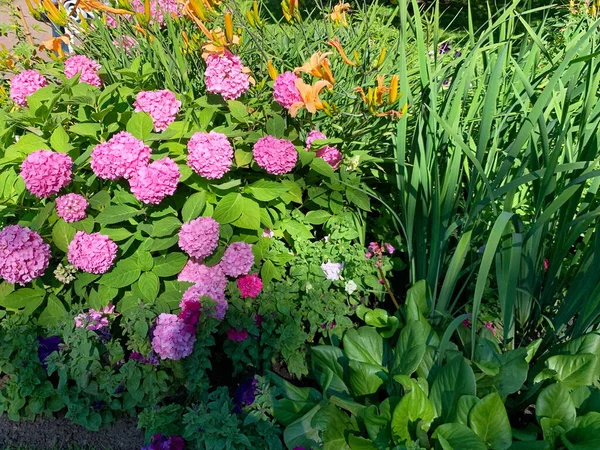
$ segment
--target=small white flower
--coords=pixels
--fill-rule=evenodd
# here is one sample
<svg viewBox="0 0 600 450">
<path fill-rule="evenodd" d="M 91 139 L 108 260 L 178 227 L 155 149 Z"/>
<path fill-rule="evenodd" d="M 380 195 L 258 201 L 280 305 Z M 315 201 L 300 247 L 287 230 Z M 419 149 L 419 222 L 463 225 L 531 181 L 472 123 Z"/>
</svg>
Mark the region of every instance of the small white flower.
<svg viewBox="0 0 600 450">
<path fill-rule="evenodd" d="M 321 267 L 326 277 L 326 279 L 330 280 L 335 281 L 340 279 L 340 273 L 343 268 L 343 263 L 332 263 L 329 259 L 328 262 L 321 265 Z"/>
<path fill-rule="evenodd" d="M 346 294 L 352 295 L 357 289 L 357 284 L 352 280 L 350 280 L 345 283 L 345 291 L 348 293 Z"/>
<path fill-rule="evenodd" d="M 324 242 L 328 242 L 329 238 L 328 234 L 327 236 L 324 236 L 323 239 Z"/>
</svg>

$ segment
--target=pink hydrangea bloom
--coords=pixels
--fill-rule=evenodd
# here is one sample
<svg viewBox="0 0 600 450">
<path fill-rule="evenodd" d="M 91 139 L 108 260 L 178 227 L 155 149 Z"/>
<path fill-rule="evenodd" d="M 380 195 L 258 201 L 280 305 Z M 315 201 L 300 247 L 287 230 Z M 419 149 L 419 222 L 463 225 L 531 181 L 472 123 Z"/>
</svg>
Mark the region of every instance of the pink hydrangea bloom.
<svg viewBox="0 0 600 450">
<path fill-rule="evenodd" d="M 207 90 L 212 93 L 219 94 L 226 100 L 231 100 L 236 99 L 249 89 L 250 80 L 249 75 L 243 72 L 244 67 L 239 57 L 226 50 L 222 55 L 210 54 L 206 60 L 207 66 L 205 73 L 205 82 Z"/>
<path fill-rule="evenodd" d="M 138 170 L 129 180 L 131 191 L 137 199 L 145 203 L 152 204 L 158 204 L 167 196 L 174 195 L 181 174 L 177 165 L 172 159 L 167 157 L 153 162 L 147 166 L 139 168 Z"/>
<path fill-rule="evenodd" d="M 188 149 L 189 155 L 187 164 L 198 174 L 208 179 L 221 179 L 230 169 L 234 153 L 233 149 L 227 137 L 223 134 L 212 131 L 208 133 L 197 132 L 193 135 L 188 144 Z"/>
<path fill-rule="evenodd" d="M 101 178 L 114 180 L 121 177 L 130 178 L 138 171 L 138 169 L 147 165 L 150 159 L 151 149 L 140 140 L 136 138 L 128 132 L 123 131 L 116 134 L 109 140 L 103 143 L 96 145 L 91 155 L 91 166 L 94 173 Z"/>
<path fill-rule="evenodd" d="M 0 277 L 10 283 L 16 283 L 23 285 L 43 275 L 49 264 L 50 254 L 50 246 L 44 242 L 38 233 L 20 225 L 9 225 L 0 231 Z"/>
<path fill-rule="evenodd" d="M 220 291 L 220 286 L 208 284 L 196 284 L 186 290 L 183 295 L 180 304 L 180 308 L 185 308 L 187 303 L 192 302 L 200 302 L 201 297 L 208 297 L 215 303 L 214 310 L 209 313 L 209 316 L 221 320 L 223 319 L 228 309 L 228 303 L 225 298 L 224 291 Z"/>
<path fill-rule="evenodd" d="M 260 293 L 262 291 L 263 285 L 262 281 L 258 275 L 259 274 L 252 274 L 248 275 L 243 275 L 237 279 L 237 285 L 240 292 L 240 297 L 245 298 L 249 297 L 252 298 L 256 298 Z"/>
<path fill-rule="evenodd" d="M 13 78 L 10 83 L 10 97 L 18 106 L 25 106 L 27 103 L 26 99 L 31 95 L 41 88 L 46 86 L 48 83 L 45 77 L 35 70 L 24 70 Z"/>
<path fill-rule="evenodd" d="M 179 247 L 191 256 L 198 259 L 202 259 L 210 255 L 217 248 L 219 237 L 219 224 L 213 219 L 209 217 L 201 217 L 189 222 L 183 224 L 179 233 Z"/>
<path fill-rule="evenodd" d="M 207 295 L 218 297 L 223 296 L 228 282 L 220 266 L 219 265 L 211 266 L 206 266 L 194 258 L 190 258 L 178 276 L 178 281 L 195 283 L 207 286 L 207 288 L 213 291 Z"/>
<path fill-rule="evenodd" d="M 98 72 L 102 66 L 95 61 L 90 59 L 83 55 L 77 55 L 69 58 L 65 61 L 64 75 L 68 78 L 72 78 L 79 73 L 81 73 L 79 80 L 81 82 L 85 82 L 93 86 L 100 87 L 103 85 Z"/>
<path fill-rule="evenodd" d="M 288 109 L 295 103 L 303 101 L 299 91 L 294 82 L 298 79 L 298 76 L 292 72 L 288 71 L 278 75 L 274 83 L 274 91 L 273 93 L 275 101 L 285 108 Z"/>
<path fill-rule="evenodd" d="M 21 170 L 20 174 L 23 179 L 28 190 L 34 195 L 40 198 L 46 198 L 57 193 L 71 182 L 73 161 L 67 154 L 55 152 L 48 150 L 40 150 L 28 155 L 21 166 Z"/>
<path fill-rule="evenodd" d="M 246 329 L 238 330 L 232 328 L 227 331 L 227 338 L 232 341 L 241 342 L 247 339 L 248 335 L 248 333 Z"/>
<path fill-rule="evenodd" d="M 87 216 L 86 209 L 88 206 L 88 201 L 82 195 L 71 193 L 56 198 L 56 205 L 57 215 L 67 222 L 76 222 L 82 220 Z"/>
<path fill-rule="evenodd" d="M 109 317 L 114 314 L 115 306 L 110 304 L 99 311 L 90 308 L 88 312 L 77 315 L 74 319 L 76 326 L 81 328 L 86 327 L 87 329 L 92 331 L 101 329 L 109 325 Z"/>
<path fill-rule="evenodd" d="M 292 142 L 282 139 L 278 139 L 272 136 L 266 136 L 259 139 L 253 147 L 253 152 L 254 158 L 257 164 L 271 174 L 278 175 L 289 173 L 294 167 L 298 158 L 298 154 Z"/>
<path fill-rule="evenodd" d="M 68 247 L 68 260 L 72 265 L 81 270 L 89 273 L 98 274 L 102 274 L 106 272 L 111 268 L 117 253 L 118 247 L 108 236 L 97 233 L 88 234 L 83 231 L 78 231 L 71 242 Z"/>
<path fill-rule="evenodd" d="M 309 132 L 306 141 L 306 148 L 307 150 L 311 150 L 311 146 L 314 140 L 322 140 L 327 139 L 325 135 L 321 132 L 317 130 L 311 130 L 313 131 Z"/>
<path fill-rule="evenodd" d="M 248 274 L 254 263 L 254 255 L 252 251 L 252 247 L 250 244 L 243 242 L 233 242 L 227 249 L 224 254 L 222 259 L 219 264 L 225 274 L 232 277 L 236 278 L 242 275 Z"/>
<path fill-rule="evenodd" d="M 181 107 L 181 103 L 173 92 L 165 89 L 157 91 L 143 91 L 137 94 L 134 104 L 135 112 L 144 112 L 150 115 L 154 123 L 154 131 L 160 132 L 166 129 L 174 121 Z"/>
<path fill-rule="evenodd" d="M 166 22 L 165 15 L 172 15 L 176 16 L 180 15 L 180 6 L 177 0 L 150 0 L 150 13 L 153 20 L 162 25 Z M 144 0 L 133 0 L 131 3 L 134 10 L 139 13 L 144 13 Z"/>
<path fill-rule="evenodd" d="M 196 339 L 194 327 L 190 327 L 185 321 L 172 314 L 161 313 L 157 318 L 153 332 L 152 345 L 154 352 L 159 355 L 162 360 L 166 359 L 179 360 L 188 356 L 192 353 Z"/>
<path fill-rule="evenodd" d="M 316 156 L 325 160 L 335 171 L 341 163 L 343 158 L 343 154 L 335 147 L 330 146 L 326 146 L 316 151 Z"/>
</svg>

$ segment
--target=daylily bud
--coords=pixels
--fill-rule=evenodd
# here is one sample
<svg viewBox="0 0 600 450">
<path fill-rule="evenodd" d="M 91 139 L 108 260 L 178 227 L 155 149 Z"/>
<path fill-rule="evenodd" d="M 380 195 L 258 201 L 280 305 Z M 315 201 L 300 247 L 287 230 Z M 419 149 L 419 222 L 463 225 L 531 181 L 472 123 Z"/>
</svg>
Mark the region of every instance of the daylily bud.
<svg viewBox="0 0 600 450">
<path fill-rule="evenodd" d="M 381 51 L 381 52 L 378 59 L 376 67 L 379 68 L 383 63 L 385 59 L 387 51 L 387 48 L 384 47 Z"/>
<path fill-rule="evenodd" d="M 267 67 L 269 76 L 272 80 L 276 80 L 278 73 L 277 69 L 274 67 L 270 59 L 268 62 L 267 60 Z"/>
<path fill-rule="evenodd" d="M 224 21 L 225 23 L 225 36 L 227 40 L 230 44 L 233 40 L 233 25 L 232 16 L 230 12 L 229 11 L 225 13 Z"/>
<path fill-rule="evenodd" d="M 355 60 L 357 65 L 360 65 L 360 59 L 358 51 L 354 50 L 353 52 L 354 60 Z"/>
<path fill-rule="evenodd" d="M 43 20 L 42 19 L 42 15 L 39 10 L 40 6 L 39 0 L 33 0 L 35 3 L 35 8 L 33 5 L 30 0 L 25 0 L 29 11 L 31 16 L 35 19 L 39 21 Z"/>
<path fill-rule="evenodd" d="M 250 11 L 247 11 L 245 14 L 249 24 L 251 27 L 255 27 L 255 24 L 253 16 Z"/>
<path fill-rule="evenodd" d="M 397 75 L 393 75 L 390 84 L 389 97 L 388 95 L 389 103 L 391 104 L 395 103 L 398 98 L 398 92 L 399 76 Z"/>
</svg>

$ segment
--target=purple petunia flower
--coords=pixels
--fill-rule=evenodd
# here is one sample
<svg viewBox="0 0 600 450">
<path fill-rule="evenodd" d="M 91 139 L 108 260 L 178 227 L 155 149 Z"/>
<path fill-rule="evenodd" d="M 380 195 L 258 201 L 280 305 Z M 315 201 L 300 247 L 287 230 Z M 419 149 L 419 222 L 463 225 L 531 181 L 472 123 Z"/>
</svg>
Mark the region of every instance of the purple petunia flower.
<svg viewBox="0 0 600 450">
<path fill-rule="evenodd" d="M 447 42 L 443 42 L 439 47 L 439 54 L 442 55 L 443 55 L 449 52 L 451 48 L 451 45 Z"/>
<path fill-rule="evenodd" d="M 38 356 L 40 361 L 45 369 L 48 369 L 45 361 L 48 356 L 55 351 L 58 351 L 62 342 L 61 338 L 58 336 L 51 336 L 46 338 L 39 336 L 37 338 L 39 344 L 38 347 Z"/>
<path fill-rule="evenodd" d="M 237 414 L 241 413 L 244 406 L 249 406 L 255 401 L 255 397 L 257 392 L 258 380 L 254 379 L 247 380 L 241 383 L 240 384 L 234 395 L 233 401 L 235 405 L 232 411 Z"/>
<path fill-rule="evenodd" d="M 152 436 L 152 441 L 148 446 L 142 447 L 142 450 L 185 450 L 185 441 L 181 437 L 177 436 L 167 436 L 160 434 L 156 434 Z"/>
</svg>

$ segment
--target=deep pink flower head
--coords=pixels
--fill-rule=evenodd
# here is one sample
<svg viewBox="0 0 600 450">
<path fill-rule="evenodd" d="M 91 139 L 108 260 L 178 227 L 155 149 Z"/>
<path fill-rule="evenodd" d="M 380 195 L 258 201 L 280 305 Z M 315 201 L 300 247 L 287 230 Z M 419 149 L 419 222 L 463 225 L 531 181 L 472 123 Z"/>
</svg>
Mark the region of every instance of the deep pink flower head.
<svg viewBox="0 0 600 450">
<path fill-rule="evenodd" d="M 213 311 L 209 312 L 209 317 L 215 318 L 219 320 L 223 319 L 228 309 L 228 303 L 225 297 L 224 291 L 220 290 L 218 285 L 204 284 L 197 284 L 192 286 L 185 291 L 179 306 L 184 309 L 189 302 L 197 302 L 201 303 L 201 297 L 208 297 L 216 304 Z"/>
<path fill-rule="evenodd" d="M 68 261 L 77 268 L 85 272 L 96 274 L 102 274 L 106 272 L 111 268 L 117 253 L 118 247 L 108 236 L 97 233 L 88 234 L 83 231 L 78 231 L 71 242 L 68 247 Z"/>
<path fill-rule="evenodd" d="M 243 242 L 233 242 L 227 249 L 224 254 L 222 259 L 219 264 L 225 274 L 232 277 L 236 278 L 242 275 L 248 274 L 254 263 L 254 255 L 252 251 L 252 247 L 250 244 Z"/>
<path fill-rule="evenodd" d="M 103 85 L 98 72 L 102 66 L 95 61 L 90 59 L 83 55 L 77 55 L 69 58 L 65 61 L 64 73 L 67 79 L 73 78 L 76 74 L 81 73 L 79 80 L 81 82 L 85 82 L 93 86 L 100 87 Z"/>
<path fill-rule="evenodd" d="M 188 143 L 188 149 L 189 155 L 187 164 L 198 174 L 208 179 L 221 179 L 230 169 L 234 153 L 233 149 L 225 134 L 212 131 L 208 133 L 199 132 L 194 134 Z"/>
<path fill-rule="evenodd" d="M 316 151 L 316 156 L 324 160 L 335 170 L 338 168 L 343 158 L 343 154 L 335 147 L 330 146 L 326 146 Z"/>
<path fill-rule="evenodd" d="M 108 14 L 105 16 L 106 24 L 109 28 L 117 28 L 118 26 L 117 20 L 112 16 Z"/>
<path fill-rule="evenodd" d="M 465 327 L 470 328 L 471 328 L 471 322 L 470 318 L 467 318 L 463 320 L 462 323 Z"/>
<path fill-rule="evenodd" d="M 56 205 L 57 215 L 67 222 L 76 222 L 85 219 L 87 215 L 85 210 L 88 206 L 88 201 L 81 195 L 73 193 L 63 195 L 56 198 Z"/>
<path fill-rule="evenodd" d="M 262 281 L 258 275 L 259 274 L 252 274 L 248 275 L 243 275 L 237 279 L 237 285 L 240 292 L 240 297 L 245 298 L 249 297 L 252 298 L 256 298 L 260 293 L 262 291 L 263 285 Z"/>
<path fill-rule="evenodd" d="M 179 3 L 175 0 L 150 0 L 150 12 L 152 19 L 161 25 L 164 25 L 166 21 L 165 16 L 170 15 L 179 16 L 181 11 Z M 139 13 L 144 13 L 144 0 L 132 0 L 131 4 L 134 10 Z"/>
<path fill-rule="evenodd" d="M 239 57 L 226 50 L 223 54 L 219 55 L 213 54 L 209 55 L 206 61 L 207 65 L 205 73 L 205 82 L 207 90 L 212 93 L 219 94 L 226 100 L 231 100 L 236 99 L 249 89 L 250 79 L 248 74 L 243 72 L 244 67 Z"/>
<path fill-rule="evenodd" d="M 131 54 L 133 49 L 139 46 L 139 42 L 131 36 L 123 35 L 112 41 L 115 48 L 119 49 L 123 49 L 127 55 Z"/>
<path fill-rule="evenodd" d="M 384 246 L 388 253 L 391 255 L 395 252 L 395 248 L 390 244 L 388 243 L 384 243 Z"/>
<path fill-rule="evenodd" d="M 199 218 L 183 224 L 179 233 L 179 247 L 191 256 L 201 260 L 210 255 L 218 247 L 219 233 L 219 223 L 210 217 L 199 217 Z"/>
<path fill-rule="evenodd" d="M 178 277 L 178 281 L 189 282 L 199 284 L 205 286 L 210 292 L 208 295 L 212 297 L 224 297 L 224 293 L 228 282 L 226 277 L 219 265 L 211 266 L 207 266 L 193 258 L 190 258 L 181 272 Z"/>
<path fill-rule="evenodd" d="M 143 91 L 138 94 L 134 103 L 135 112 L 144 112 L 150 115 L 154 123 L 154 130 L 158 132 L 165 130 L 175 119 L 181 107 L 181 102 L 177 99 L 175 94 L 168 90 L 160 90 L 158 91 Z"/>
<path fill-rule="evenodd" d="M 73 161 L 67 154 L 55 152 L 48 150 L 40 150 L 28 155 L 22 164 L 20 174 L 23 179 L 28 190 L 34 195 L 40 198 L 46 198 L 57 193 L 71 182 Z"/>
<path fill-rule="evenodd" d="M 494 335 L 496 335 L 497 332 L 495 328 L 493 323 L 491 322 L 486 322 L 484 325 L 486 328 L 490 330 L 493 334 Z"/>
<path fill-rule="evenodd" d="M 45 77 L 35 70 L 25 70 L 13 77 L 10 83 L 10 97 L 18 106 L 23 106 L 27 105 L 27 98 L 41 88 L 46 86 L 48 83 Z"/>
<path fill-rule="evenodd" d="M 543 263 L 544 269 L 546 272 L 549 268 L 549 260 L 546 258 L 544 258 Z"/>
<path fill-rule="evenodd" d="M 10 283 L 16 283 L 23 285 L 43 275 L 49 264 L 50 254 L 50 246 L 44 242 L 38 233 L 20 225 L 8 225 L 0 231 L 0 277 Z"/>
<path fill-rule="evenodd" d="M 239 330 L 239 331 L 232 328 L 227 331 L 227 335 L 228 339 L 233 341 L 240 342 L 241 342 L 247 339 L 248 335 L 248 333 L 246 329 Z"/>
<path fill-rule="evenodd" d="M 155 353 L 159 355 L 162 360 L 166 359 L 179 360 L 188 356 L 192 353 L 196 338 L 194 328 L 186 324 L 184 320 L 179 318 L 176 315 L 163 313 L 158 316 L 153 333 L 152 346 Z"/>
<path fill-rule="evenodd" d="M 294 82 L 298 79 L 297 75 L 290 71 L 278 75 L 274 83 L 274 91 L 273 93 L 275 101 L 285 108 L 288 109 L 295 103 L 303 101 L 299 91 Z"/>
<path fill-rule="evenodd" d="M 130 178 L 138 171 L 138 169 L 147 165 L 150 159 L 151 149 L 140 140 L 136 138 L 128 132 L 122 131 L 112 136 L 110 140 L 96 145 L 91 155 L 91 166 L 94 173 L 101 178 L 114 180 L 121 177 Z"/>
<path fill-rule="evenodd" d="M 259 139 L 253 147 L 253 152 L 254 158 L 257 164 L 271 174 L 278 175 L 289 173 L 294 167 L 298 158 L 298 154 L 292 142 L 282 139 L 278 139 L 272 136 L 266 136 Z"/>
<path fill-rule="evenodd" d="M 306 148 L 307 150 L 311 150 L 312 143 L 316 140 L 322 140 L 327 139 L 325 135 L 321 132 L 317 130 L 311 130 L 313 131 L 309 132 L 306 141 Z"/>
<path fill-rule="evenodd" d="M 177 164 L 171 159 L 167 157 L 153 162 L 147 166 L 139 168 L 129 180 L 131 191 L 137 199 L 145 203 L 152 204 L 158 204 L 167 196 L 173 195 L 175 193 L 181 173 Z"/>
</svg>

